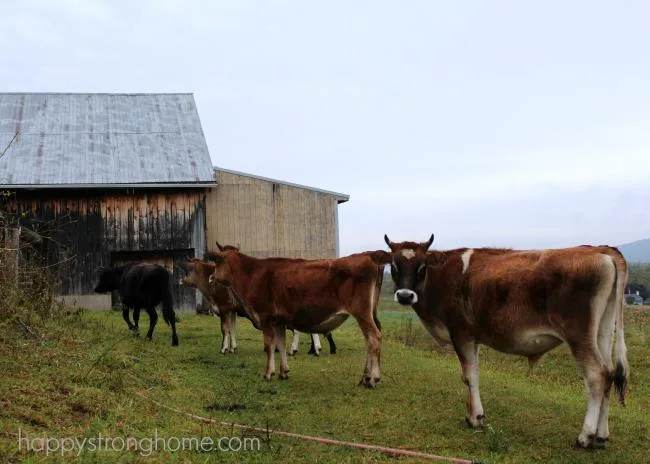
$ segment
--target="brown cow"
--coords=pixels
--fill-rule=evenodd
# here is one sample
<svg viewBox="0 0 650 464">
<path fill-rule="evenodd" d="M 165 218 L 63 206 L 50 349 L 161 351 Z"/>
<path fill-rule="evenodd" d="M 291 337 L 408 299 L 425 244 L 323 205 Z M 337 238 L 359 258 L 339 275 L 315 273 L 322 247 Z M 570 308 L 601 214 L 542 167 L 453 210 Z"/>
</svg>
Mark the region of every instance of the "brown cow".
<svg viewBox="0 0 650 464">
<path fill-rule="evenodd" d="M 181 285 L 197 288 L 204 296 L 212 306 L 212 312 L 220 318 L 222 338 L 222 346 L 220 352 L 223 354 L 235 352 L 237 347 L 235 328 L 236 330 L 236 325 L 237 311 L 242 309 L 234 294 L 228 288 L 209 285 L 209 277 L 214 272 L 215 266 L 213 263 L 194 258 L 180 265 L 186 274 L 180 281 Z"/>
<path fill-rule="evenodd" d="M 195 258 L 180 264 L 186 275 L 180 281 L 180 285 L 196 288 L 200 291 L 212 306 L 212 313 L 221 319 L 222 347 L 220 351 L 223 354 L 235 352 L 237 347 L 236 336 L 236 321 L 238 315 L 246 317 L 243 311 L 243 305 L 239 303 L 236 297 L 230 289 L 222 286 L 209 285 L 209 278 L 215 269 L 215 264 L 210 261 L 205 261 Z M 312 345 L 309 353 L 319 357 L 321 346 L 317 334 L 310 334 L 312 339 Z M 289 354 L 294 355 L 298 350 L 299 336 L 298 332 L 291 329 L 293 333 L 292 346 Z M 330 347 L 330 353 L 336 353 L 336 347 L 332 335 L 328 332 L 327 337 Z M 219 248 L 224 250 L 237 248 L 226 245 Z"/>
<path fill-rule="evenodd" d="M 466 248 L 447 251 L 427 251 L 433 241 L 433 234 L 428 242 L 421 243 L 411 242 L 393 243 L 385 235 L 385 240 L 392 252 L 391 274 L 395 285 L 395 300 L 402 305 L 412 305 L 428 332 L 438 341 L 452 344 L 461 363 L 461 377 L 469 388 L 467 422 L 472 427 L 482 426 L 484 415 L 479 392 L 478 345 L 483 344 L 502 352 L 527 357 L 531 366 L 545 353 L 563 342 L 568 344 L 582 372 L 587 392 L 587 409 L 583 427 L 575 445 L 582 447 L 603 447 L 609 435 L 608 422 L 609 394 L 613 383 L 623 404 L 629 369 L 623 330 L 623 293 L 627 278 L 627 264 L 618 249 L 605 246 L 532 251 L 518 251 L 506 249 Z M 612 343 L 616 326 L 615 364 L 612 363 Z"/>
<path fill-rule="evenodd" d="M 264 347 L 267 357 L 265 377 L 269 381 L 275 372 L 274 352 L 276 343 L 281 357 L 280 379 L 287 379 L 289 372 L 285 345 L 286 327 L 309 333 L 327 333 L 338 327 L 351 315 L 356 319 L 366 340 L 367 348 L 367 359 L 361 383 L 368 387 L 375 387 L 380 379 L 380 355 L 381 337 L 380 326 L 376 314 L 383 272 L 382 262 L 387 264 L 391 255 L 382 251 L 364 253 L 336 259 L 308 260 L 281 258 L 253 258 L 233 249 L 212 255 L 217 265 L 210 282 L 231 288 L 244 304 L 245 310 L 255 327 L 263 331 Z"/>
</svg>

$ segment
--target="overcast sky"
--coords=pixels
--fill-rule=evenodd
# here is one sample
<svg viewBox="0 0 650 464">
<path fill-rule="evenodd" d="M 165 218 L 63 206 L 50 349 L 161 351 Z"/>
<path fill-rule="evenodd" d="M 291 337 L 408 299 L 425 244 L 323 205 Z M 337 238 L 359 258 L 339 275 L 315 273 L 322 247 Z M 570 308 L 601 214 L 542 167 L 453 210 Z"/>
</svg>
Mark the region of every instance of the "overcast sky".
<svg viewBox="0 0 650 464">
<path fill-rule="evenodd" d="M 214 165 L 350 194 L 351 201 L 339 206 L 341 254 L 384 247 L 383 233 L 395 240 L 423 240 L 435 232 L 437 249 L 464 246 L 558 247 L 587 243 L 619 244 L 650 236 L 650 2 L 554 1 L 327 1 L 55 0 L 3 1 L 0 77 L 1 91 L 114 92 L 194 92 Z"/>
</svg>

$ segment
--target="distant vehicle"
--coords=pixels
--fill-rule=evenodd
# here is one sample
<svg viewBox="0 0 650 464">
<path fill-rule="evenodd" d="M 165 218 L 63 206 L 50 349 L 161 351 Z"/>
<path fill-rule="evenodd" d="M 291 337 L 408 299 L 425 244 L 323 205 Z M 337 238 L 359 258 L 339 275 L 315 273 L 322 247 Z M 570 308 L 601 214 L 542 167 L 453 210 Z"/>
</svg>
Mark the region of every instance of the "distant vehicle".
<svg viewBox="0 0 650 464">
<path fill-rule="evenodd" d="M 625 294 L 624 297 L 626 304 L 631 305 L 641 305 L 645 304 L 643 299 L 640 295 L 636 294 Z"/>
</svg>

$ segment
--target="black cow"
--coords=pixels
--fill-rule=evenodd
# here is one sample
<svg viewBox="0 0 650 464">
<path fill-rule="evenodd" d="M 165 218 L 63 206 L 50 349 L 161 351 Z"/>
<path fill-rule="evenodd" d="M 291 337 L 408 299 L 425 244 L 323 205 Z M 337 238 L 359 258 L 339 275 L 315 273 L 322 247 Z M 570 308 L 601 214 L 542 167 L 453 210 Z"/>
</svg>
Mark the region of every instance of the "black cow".
<svg viewBox="0 0 650 464">
<path fill-rule="evenodd" d="M 158 317 L 155 307 L 162 302 L 162 313 L 164 321 L 172 327 L 172 346 L 179 346 L 175 325 L 175 315 L 173 307 L 173 300 L 171 290 L 171 277 L 168 271 L 163 267 L 158 265 L 145 263 L 136 263 L 119 267 L 105 268 L 100 268 L 100 275 L 99 282 L 94 291 L 98 293 L 105 293 L 115 290 L 119 290 L 122 303 L 123 318 L 127 323 L 130 330 L 138 330 L 139 310 L 143 307 L 148 313 L 150 320 L 150 326 L 146 337 L 151 339 Z M 134 308 L 134 325 L 129 319 L 129 308 Z"/>
</svg>

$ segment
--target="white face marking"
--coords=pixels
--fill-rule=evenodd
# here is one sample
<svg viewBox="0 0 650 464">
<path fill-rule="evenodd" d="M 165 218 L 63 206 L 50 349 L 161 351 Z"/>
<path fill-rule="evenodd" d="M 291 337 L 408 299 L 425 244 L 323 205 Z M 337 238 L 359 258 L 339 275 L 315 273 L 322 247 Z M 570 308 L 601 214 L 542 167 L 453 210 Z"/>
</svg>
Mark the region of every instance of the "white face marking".
<svg viewBox="0 0 650 464">
<path fill-rule="evenodd" d="M 402 298 L 403 299 L 407 299 L 410 297 L 412 297 L 410 304 L 414 304 L 418 302 L 418 297 L 417 293 L 413 292 L 412 290 L 406 289 L 400 289 L 395 292 L 394 297 L 394 301 L 399 303 L 400 302 L 398 298 L 398 296 Z"/>
<path fill-rule="evenodd" d="M 468 250 L 464 252 L 461 256 L 462 261 L 463 265 L 462 273 L 465 274 L 469 268 L 470 258 L 474 251 L 473 249 L 468 249 Z"/>
<path fill-rule="evenodd" d="M 401 252 L 402 256 L 406 258 L 406 259 L 410 259 L 414 257 L 415 255 L 415 251 L 411 249 L 403 249 Z"/>
</svg>

